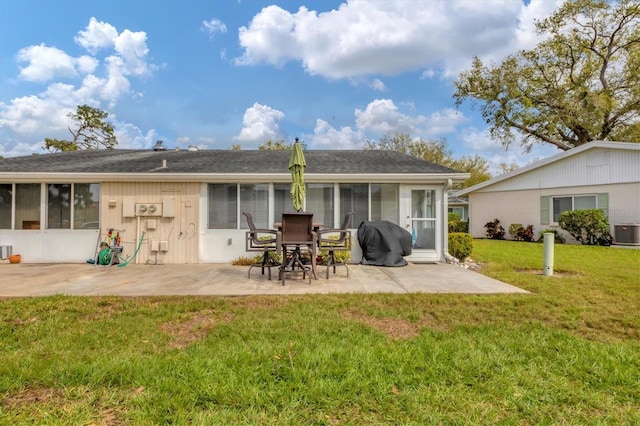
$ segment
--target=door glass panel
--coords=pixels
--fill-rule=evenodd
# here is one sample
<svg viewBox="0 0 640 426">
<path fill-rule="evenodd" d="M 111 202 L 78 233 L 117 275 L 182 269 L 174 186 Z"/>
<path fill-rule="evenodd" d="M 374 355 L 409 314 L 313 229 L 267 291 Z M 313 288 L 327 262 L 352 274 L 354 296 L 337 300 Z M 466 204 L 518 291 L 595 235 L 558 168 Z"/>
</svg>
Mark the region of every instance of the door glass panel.
<svg viewBox="0 0 640 426">
<path fill-rule="evenodd" d="M 435 221 L 429 220 L 412 220 L 412 246 L 416 249 L 428 249 L 435 250 Z"/>
<path fill-rule="evenodd" d="M 420 249 L 426 249 L 435 250 L 435 238 L 436 234 L 435 230 L 436 220 L 435 190 L 427 190 L 415 189 L 411 191 L 411 231 L 413 248 Z"/>
</svg>

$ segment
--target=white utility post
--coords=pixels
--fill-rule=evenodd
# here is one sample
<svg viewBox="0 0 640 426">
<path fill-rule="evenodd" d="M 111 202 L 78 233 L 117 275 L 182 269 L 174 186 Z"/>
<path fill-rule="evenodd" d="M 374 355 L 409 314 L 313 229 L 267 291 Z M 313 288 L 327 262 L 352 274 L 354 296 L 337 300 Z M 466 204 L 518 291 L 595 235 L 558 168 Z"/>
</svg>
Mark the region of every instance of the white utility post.
<svg viewBox="0 0 640 426">
<path fill-rule="evenodd" d="M 554 260 L 554 246 L 555 234 L 547 232 L 543 234 L 544 236 L 544 267 L 543 272 L 544 276 L 553 276 Z"/>
</svg>

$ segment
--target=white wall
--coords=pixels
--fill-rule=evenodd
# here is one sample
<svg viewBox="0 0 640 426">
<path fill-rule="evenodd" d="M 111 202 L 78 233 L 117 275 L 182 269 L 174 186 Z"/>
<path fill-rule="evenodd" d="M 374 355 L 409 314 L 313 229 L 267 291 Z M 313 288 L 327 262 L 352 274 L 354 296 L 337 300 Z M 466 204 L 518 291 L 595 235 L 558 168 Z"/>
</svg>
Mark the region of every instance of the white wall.
<svg viewBox="0 0 640 426">
<path fill-rule="evenodd" d="M 529 190 L 494 192 L 476 192 L 469 194 L 470 206 L 470 233 L 476 238 L 485 238 L 485 224 L 497 218 L 505 229 L 506 233 L 505 237 L 509 239 L 508 228 L 510 224 L 519 223 L 524 226 L 533 225 L 535 234 L 544 229 L 557 228 L 552 225 L 540 225 L 540 196 L 571 195 L 609 193 L 609 220 L 613 236 L 613 225 L 628 223 L 640 223 L 640 183 L 623 184 L 587 186 L 538 190 Z"/>
</svg>

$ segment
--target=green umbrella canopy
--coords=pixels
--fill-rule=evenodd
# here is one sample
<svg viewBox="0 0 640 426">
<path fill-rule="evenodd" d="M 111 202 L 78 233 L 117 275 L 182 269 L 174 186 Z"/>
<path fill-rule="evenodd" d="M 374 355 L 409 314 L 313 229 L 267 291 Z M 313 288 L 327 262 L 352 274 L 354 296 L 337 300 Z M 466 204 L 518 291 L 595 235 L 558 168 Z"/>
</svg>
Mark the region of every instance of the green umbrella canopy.
<svg viewBox="0 0 640 426">
<path fill-rule="evenodd" d="M 305 195 L 304 172 L 306 164 L 302 147 L 297 138 L 296 139 L 292 151 L 289 165 L 289 169 L 291 172 L 292 179 L 291 190 L 290 190 L 293 207 L 296 211 L 301 211 L 303 204 Z"/>
</svg>

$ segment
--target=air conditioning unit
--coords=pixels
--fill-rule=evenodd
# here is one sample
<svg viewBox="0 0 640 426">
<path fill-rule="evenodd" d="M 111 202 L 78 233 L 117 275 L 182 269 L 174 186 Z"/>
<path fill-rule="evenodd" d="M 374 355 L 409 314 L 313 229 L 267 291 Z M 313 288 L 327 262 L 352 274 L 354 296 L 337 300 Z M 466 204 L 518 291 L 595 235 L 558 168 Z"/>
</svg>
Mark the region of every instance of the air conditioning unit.
<svg viewBox="0 0 640 426">
<path fill-rule="evenodd" d="M 622 224 L 618 225 L 614 225 L 614 243 L 621 245 L 640 245 L 640 224 Z"/>
<path fill-rule="evenodd" d="M 135 204 L 135 214 L 138 216 L 162 216 L 162 204 L 149 203 L 147 204 Z"/>
<path fill-rule="evenodd" d="M 3 245 L 1 246 L 0 247 L 0 259 L 7 259 L 12 256 L 12 246 L 10 245 Z"/>
</svg>

